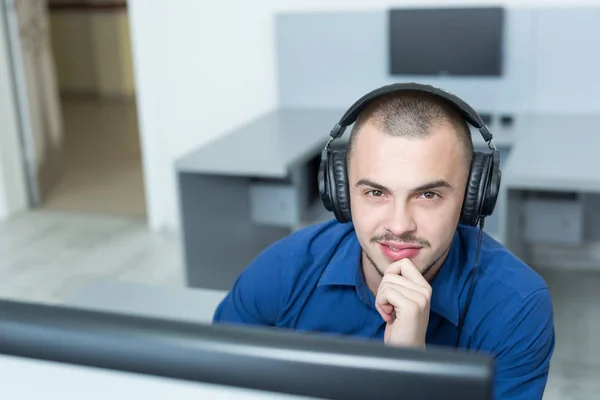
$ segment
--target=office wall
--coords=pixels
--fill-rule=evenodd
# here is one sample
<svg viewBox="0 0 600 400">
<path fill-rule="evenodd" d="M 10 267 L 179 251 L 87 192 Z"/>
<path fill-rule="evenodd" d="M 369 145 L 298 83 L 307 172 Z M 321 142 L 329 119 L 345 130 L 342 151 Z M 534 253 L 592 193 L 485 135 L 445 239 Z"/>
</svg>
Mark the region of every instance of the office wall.
<svg viewBox="0 0 600 400">
<path fill-rule="evenodd" d="M 26 183 L 24 167 L 19 140 L 17 112 L 13 89 L 13 84 L 6 30 L 5 8 L 0 6 L 0 221 L 15 213 L 26 209 L 28 204 Z"/>
<path fill-rule="evenodd" d="M 286 13 L 276 17 L 276 31 L 279 105 L 286 107 L 307 107 L 346 108 L 362 95 L 373 88 L 397 82 L 418 81 L 445 88 L 461 97 L 481 112 L 518 114 L 530 112 L 567 113 L 600 113 L 600 103 L 596 98 L 600 85 L 600 42 L 596 38 L 600 37 L 600 7 L 554 8 L 523 8 L 507 7 L 505 15 L 503 71 L 500 77 L 487 77 L 390 75 L 389 70 L 388 28 L 388 14 L 386 10 L 375 11 L 300 13 Z"/>
<path fill-rule="evenodd" d="M 94 52 L 96 63 L 96 74 L 98 81 L 98 91 L 101 96 L 132 96 L 135 90 L 131 54 L 131 43 L 128 14 L 126 10 L 101 14 L 94 16 L 92 27 L 95 40 Z"/>
<path fill-rule="evenodd" d="M 173 162 L 176 158 L 225 134 L 230 130 L 276 107 L 278 103 L 277 94 L 275 27 L 275 16 L 282 12 L 327 11 L 381 11 L 390 6 L 408 5 L 503 4 L 518 8 L 541 4 L 546 7 L 594 4 L 593 0 L 584 1 L 552 0 L 523 1 L 511 0 L 492 1 L 480 0 L 435 1 L 425 0 L 305 0 L 245 2 L 240 0 L 203 2 L 192 0 L 128 0 L 134 59 L 134 65 L 144 161 L 149 221 L 153 229 L 178 229 L 177 194 Z M 340 28 L 351 32 L 352 26 Z M 345 33 L 332 31 L 332 35 Z"/>
<path fill-rule="evenodd" d="M 537 5 L 562 7 L 586 4 L 597 5 L 597 0 L 501 0 L 497 1 L 479 0 L 434 1 L 426 0 L 302 0 L 246 2 L 238 0 L 215 2 L 201 2 L 193 0 L 128 0 L 135 77 L 144 159 L 144 171 L 150 228 L 176 230 L 178 226 L 176 191 L 173 162 L 177 157 L 225 134 L 229 130 L 277 106 L 275 31 L 274 18 L 279 12 L 382 10 L 393 5 L 506 4 L 517 8 Z M 0 168 L 3 174 L 0 181 L 0 215 L 23 209 L 25 201 L 24 173 L 17 153 L 5 145 L 0 148 Z M 0 119 L 0 144 L 9 143 L 14 149 L 18 144 L 13 108 L 1 107 L 0 112 L 11 116 Z M 0 83 L 0 95 L 5 102 L 11 86 L 8 75 L 2 75 Z M 1 30 L 2 47 L 5 45 L 5 29 Z M 551 73 L 540 79 L 553 79 Z M 2 52 L 2 62 L 8 60 Z"/>
<path fill-rule="evenodd" d="M 337 11 L 313 13 L 286 13 L 276 17 L 276 46 L 279 84 L 278 91 L 280 105 L 286 107 L 318 107 L 338 109 L 345 109 L 365 93 L 377 87 L 398 82 L 422 82 L 443 88 L 463 98 L 480 112 L 505 112 L 512 113 L 531 109 L 534 98 L 532 80 L 534 65 L 531 49 L 535 47 L 532 37 L 532 9 L 506 9 L 505 20 L 502 76 L 486 77 L 431 76 L 393 75 L 389 74 L 388 23 L 388 10 L 362 11 Z"/>
<path fill-rule="evenodd" d="M 600 2 L 594 7 L 583 7 L 566 10 L 553 8 L 536 11 L 534 16 L 533 33 L 533 40 L 536 45 L 533 49 L 532 57 L 535 61 L 534 70 L 531 81 L 535 94 L 534 111 L 556 113 L 600 113 L 600 100 L 597 95 L 600 91 L 600 6 Z"/>
<path fill-rule="evenodd" d="M 88 13 L 78 12 L 56 12 L 52 11 L 50 21 L 52 48 L 56 65 L 59 87 L 62 92 L 89 93 L 94 92 L 96 85 L 92 33 L 90 27 L 90 17 Z"/>
<path fill-rule="evenodd" d="M 177 229 L 178 224 L 174 161 L 179 156 L 218 137 L 228 131 L 275 107 L 276 102 L 272 36 L 272 4 L 239 0 L 205 2 L 193 0 L 165 1 L 129 0 L 129 8 L 142 147 L 149 222 L 153 229 Z M 206 193 L 218 197 L 219 193 Z"/>
<path fill-rule="evenodd" d="M 64 93 L 72 93 L 95 94 L 106 96 L 132 96 L 134 92 L 134 85 L 130 46 L 129 21 L 126 9 L 97 10 L 93 9 L 69 9 L 59 8 L 50 11 L 50 21 L 52 37 L 52 46 L 57 69 L 60 90 Z"/>
</svg>

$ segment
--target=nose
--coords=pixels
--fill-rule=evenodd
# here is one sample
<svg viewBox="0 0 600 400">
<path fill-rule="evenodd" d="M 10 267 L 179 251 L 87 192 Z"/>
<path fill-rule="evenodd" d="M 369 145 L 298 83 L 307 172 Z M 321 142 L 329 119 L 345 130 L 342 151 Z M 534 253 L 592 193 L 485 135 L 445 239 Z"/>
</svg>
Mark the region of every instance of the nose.
<svg viewBox="0 0 600 400">
<path fill-rule="evenodd" d="M 395 201 L 391 203 L 385 218 L 384 226 L 387 230 L 395 235 L 399 236 L 406 233 L 413 232 L 416 230 L 416 223 L 411 212 L 410 205 L 400 201 Z"/>
</svg>

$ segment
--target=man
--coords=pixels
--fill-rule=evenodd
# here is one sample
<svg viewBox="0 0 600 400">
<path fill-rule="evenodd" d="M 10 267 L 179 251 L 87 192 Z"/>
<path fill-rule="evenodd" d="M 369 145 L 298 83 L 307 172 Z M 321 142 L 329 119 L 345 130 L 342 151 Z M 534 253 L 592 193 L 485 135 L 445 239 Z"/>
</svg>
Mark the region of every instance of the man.
<svg viewBox="0 0 600 400">
<path fill-rule="evenodd" d="M 481 237 L 477 227 L 459 224 L 474 152 L 469 128 L 454 106 L 440 97 L 417 91 L 403 91 L 378 97 L 361 112 L 352 129 L 347 150 L 348 189 L 352 223 L 340 223 L 335 220 L 303 229 L 269 246 L 241 274 L 215 313 L 214 321 L 283 327 L 298 330 L 381 339 L 386 345 L 425 348 L 428 344 L 466 348 L 491 354 L 496 360 L 495 399 L 542 399 L 555 342 L 551 298 L 546 284 L 535 272 L 486 234 Z M 479 238 L 481 243 L 471 300 L 466 307 Z"/>
</svg>

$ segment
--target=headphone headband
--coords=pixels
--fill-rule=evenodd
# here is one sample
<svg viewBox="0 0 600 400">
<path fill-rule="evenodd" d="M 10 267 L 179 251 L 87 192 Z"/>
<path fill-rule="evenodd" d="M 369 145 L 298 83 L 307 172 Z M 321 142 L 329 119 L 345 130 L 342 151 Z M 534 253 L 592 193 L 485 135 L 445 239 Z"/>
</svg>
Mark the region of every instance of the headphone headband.
<svg viewBox="0 0 600 400">
<path fill-rule="evenodd" d="M 450 103 L 461 115 L 466 121 L 479 130 L 485 141 L 490 145 L 490 149 L 496 150 L 492 142 L 493 136 L 479 115 L 474 109 L 461 99 L 454 95 L 446 91 L 429 85 L 413 83 L 396 83 L 376 89 L 364 95 L 351 106 L 335 126 L 330 133 L 331 139 L 336 139 L 343 135 L 346 127 L 354 123 L 362 111 L 375 99 L 383 95 L 408 91 L 415 91 L 426 92 L 438 97 Z"/>
<path fill-rule="evenodd" d="M 455 109 L 467 123 L 478 129 L 492 152 L 488 154 L 480 152 L 474 152 L 470 167 L 468 180 L 460 218 L 460 223 L 476 226 L 482 218 L 493 213 L 499 192 L 501 178 L 500 161 L 500 155 L 494 143 L 492 135 L 479 115 L 472 107 L 456 96 L 443 90 L 428 85 L 413 83 L 402 83 L 385 86 L 374 90 L 363 96 L 348 109 L 330 133 L 330 137 L 322 151 L 318 177 L 318 186 L 322 201 L 326 209 L 333 212 L 340 223 L 352 221 L 346 161 L 347 155 L 345 147 L 336 148 L 330 147 L 333 141 L 343 135 L 345 128 L 355 122 L 361 112 L 377 97 L 388 94 L 409 91 L 426 92 L 443 100 Z"/>
</svg>

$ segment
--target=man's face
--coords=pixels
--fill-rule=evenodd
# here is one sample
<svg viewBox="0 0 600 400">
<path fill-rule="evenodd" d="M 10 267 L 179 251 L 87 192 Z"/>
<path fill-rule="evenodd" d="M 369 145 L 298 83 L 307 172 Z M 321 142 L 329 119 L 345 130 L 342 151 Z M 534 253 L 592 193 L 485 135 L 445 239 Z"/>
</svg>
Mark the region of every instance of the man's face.
<svg viewBox="0 0 600 400">
<path fill-rule="evenodd" d="M 392 137 L 382 132 L 367 121 L 361 128 L 354 141 L 348 167 L 352 218 L 359 241 L 367 258 L 383 273 L 389 264 L 403 258 L 410 258 L 423 275 L 427 269 L 445 255 L 450 245 L 457 226 L 465 191 L 468 172 L 463 148 L 453 127 L 445 125 L 432 129 L 429 135 L 419 138 Z"/>
</svg>

